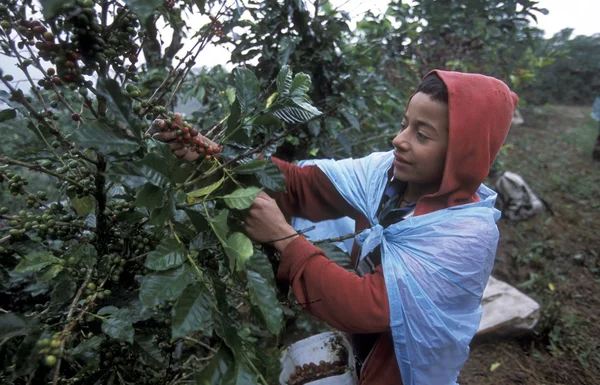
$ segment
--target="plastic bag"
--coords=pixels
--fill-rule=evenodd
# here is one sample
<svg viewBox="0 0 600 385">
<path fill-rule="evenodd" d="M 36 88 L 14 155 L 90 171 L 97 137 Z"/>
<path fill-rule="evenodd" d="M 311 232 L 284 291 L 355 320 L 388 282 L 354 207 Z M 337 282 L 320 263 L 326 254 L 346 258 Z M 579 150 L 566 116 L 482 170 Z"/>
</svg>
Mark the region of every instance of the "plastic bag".
<svg viewBox="0 0 600 385">
<path fill-rule="evenodd" d="M 455 384 L 460 370 L 468 358 L 470 342 L 475 334 L 481 318 L 481 298 L 492 269 L 498 241 L 498 232 L 496 223 L 501 213 L 493 207 L 497 194 L 482 184 L 478 190 L 479 202 L 457 206 L 410 218 L 385 228 L 377 223 L 377 207 L 386 184 L 387 173 L 392 165 L 393 155 L 392 151 L 384 153 L 376 153 L 361 159 L 321 160 L 316 164 L 329 178 L 343 197 L 355 208 L 367 217 L 372 227 L 359 234 L 356 240 L 362 246 L 361 259 L 381 243 L 382 261 L 391 314 L 390 324 L 396 356 L 404 385 L 433 384 L 440 385 Z"/>
</svg>

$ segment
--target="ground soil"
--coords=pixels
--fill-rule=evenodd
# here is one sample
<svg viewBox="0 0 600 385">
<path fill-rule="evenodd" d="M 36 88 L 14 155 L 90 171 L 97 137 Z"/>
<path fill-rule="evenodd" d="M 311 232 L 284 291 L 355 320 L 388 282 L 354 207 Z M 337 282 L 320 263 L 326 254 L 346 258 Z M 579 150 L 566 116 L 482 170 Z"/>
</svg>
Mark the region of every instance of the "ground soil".
<svg viewBox="0 0 600 385">
<path fill-rule="evenodd" d="M 542 108 L 523 108 L 525 125 L 513 126 L 499 159 L 497 171 L 509 170 L 520 174 L 538 195 L 547 201 L 553 213 L 545 212 L 525 222 L 513 222 L 503 219 L 499 222 L 501 237 L 493 276 L 515 286 L 542 304 L 542 318 L 533 332 L 519 337 L 479 339 L 473 342 L 470 357 L 459 378 L 460 385 L 503 384 L 550 385 L 567 384 L 600 384 L 600 162 L 593 162 L 591 157 L 595 139 L 598 134 L 598 123 L 590 118 L 591 108 L 559 106 L 546 106 Z M 494 184 L 493 176 L 488 182 Z"/>
</svg>

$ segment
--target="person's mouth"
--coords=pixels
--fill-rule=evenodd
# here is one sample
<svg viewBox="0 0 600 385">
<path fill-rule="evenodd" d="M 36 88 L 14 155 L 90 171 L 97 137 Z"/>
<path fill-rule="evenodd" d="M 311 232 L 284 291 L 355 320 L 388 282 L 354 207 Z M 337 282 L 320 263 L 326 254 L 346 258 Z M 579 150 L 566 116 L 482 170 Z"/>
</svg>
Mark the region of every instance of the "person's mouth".
<svg viewBox="0 0 600 385">
<path fill-rule="evenodd" d="M 397 165 L 411 165 L 411 162 L 410 162 L 405 158 L 397 154 L 394 154 L 395 156 L 394 164 Z"/>
</svg>

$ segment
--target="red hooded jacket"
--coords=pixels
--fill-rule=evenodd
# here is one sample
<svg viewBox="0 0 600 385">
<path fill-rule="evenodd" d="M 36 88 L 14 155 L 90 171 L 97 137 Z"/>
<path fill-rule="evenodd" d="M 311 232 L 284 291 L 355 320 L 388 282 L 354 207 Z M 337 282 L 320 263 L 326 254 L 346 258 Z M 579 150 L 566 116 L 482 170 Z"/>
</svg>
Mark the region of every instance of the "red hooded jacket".
<svg viewBox="0 0 600 385">
<path fill-rule="evenodd" d="M 277 279 L 289 282 L 296 298 L 301 303 L 311 303 L 304 308 L 313 315 L 339 330 L 353 334 L 382 333 L 362 368 L 360 378 L 360 385 L 384 385 L 401 384 L 402 380 L 395 356 L 392 336 L 389 328 L 390 316 L 387 293 L 381 264 L 377 267 L 375 273 L 360 277 L 340 267 L 326 257 L 323 251 L 300 236 L 291 242 L 282 253 Z M 435 194 L 424 196 L 417 203 L 414 215 L 421 215 L 441 209 L 480 200 L 476 194 L 507 135 L 517 102 L 517 97 L 501 80 L 481 75 L 434 70 L 448 87 L 449 137 L 445 168 L 439 191 Z M 272 158 L 286 177 L 287 194 L 273 194 L 284 214 L 289 217 L 294 216 L 306 218 L 314 222 L 348 216 L 356 221 L 356 231 L 361 231 L 369 226 L 367 219 L 345 201 L 322 171 L 316 166 L 300 167 Z M 358 260 L 359 247 L 354 243 L 351 255 L 354 264 Z"/>
</svg>

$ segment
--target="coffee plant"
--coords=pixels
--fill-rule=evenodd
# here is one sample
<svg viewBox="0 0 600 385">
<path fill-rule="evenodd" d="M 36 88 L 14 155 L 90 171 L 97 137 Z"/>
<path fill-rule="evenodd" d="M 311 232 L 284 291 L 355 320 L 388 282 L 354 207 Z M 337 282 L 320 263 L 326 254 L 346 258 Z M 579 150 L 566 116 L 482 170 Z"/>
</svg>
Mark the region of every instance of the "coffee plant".
<svg viewBox="0 0 600 385">
<path fill-rule="evenodd" d="M 273 383 L 278 376 L 280 340 L 287 319 L 295 316 L 285 293 L 278 292 L 275 282 L 276 257 L 243 234 L 242 217 L 260 191 L 283 191 L 284 178 L 269 158 L 284 140 L 294 137 L 297 127 L 320 115 L 307 96 L 311 83 L 310 76 L 283 67 L 270 86 L 263 88 L 251 70 L 241 66 L 231 73 L 231 87 L 219 109 L 225 113 L 213 126 L 205 127 L 172 110 L 179 90 L 203 48 L 213 39 L 224 38 L 225 33 L 217 13 L 195 33 L 196 47 L 177 58 L 179 63 L 158 82 L 154 73 L 138 63 L 148 43 L 146 26 L 189 4 L 157 1 L 80 0 L 72 1 L 44 1 L 41 15 L 29 1 L 8 1 L 0 5 L 0 45 L 5 54 L 16 60 L 31 89 L 26 92 L 16 85 L 12 75 L 2 75 L 4 109 L 0 113 L 0 121 L 17 131 L 28 130 L 35 134 L 34 151 L 0 152 L 0 181 L 6 207 L 0 208 L 0 382 L 12 384 L 228 384 Z M 166 144 L 153 139 L 153 133 L 171 131 L 199 157 L 193 162 L 177 159 Z M 203 12 L 204 2 L 192 2 Z"/>
</svg>

